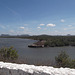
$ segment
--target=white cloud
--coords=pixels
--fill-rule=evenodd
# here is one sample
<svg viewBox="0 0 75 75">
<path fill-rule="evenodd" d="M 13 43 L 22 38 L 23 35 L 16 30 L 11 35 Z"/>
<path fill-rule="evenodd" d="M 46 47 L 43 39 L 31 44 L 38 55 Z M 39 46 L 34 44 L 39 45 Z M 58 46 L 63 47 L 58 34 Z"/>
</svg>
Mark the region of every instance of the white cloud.
<svg viewBox="0 0 75 75">
<path fill-rule="evenodd" d="M 67 25 L 70 27 L 72 27 L 72 25 Z"/>
<path fill-rule="evenodd" d="M 41 27 L 36 27 L 39 29 L 41 29 Z"/>
<path fill-rule="evenodd" d="M 65 22 L 65 20 L 63 19 L 61 19 L 61 22 Z"/>
<path fill-rule="evenodd" d="M 53 27 L 57 25 L 54 24 L 47 24 L 48 27 Z"/>
<path fill-rule="evenodd" d="M 24 29 L 26 27 L 20 27 L 20 29 Z"/>
<path fill-rule="evenodd" d="M 31 34 L 32 33 L 31 28 L 23 27 L 19 27 L 19 28 L 15 30 L 11 30 L 9 31 L 11 35 L 13 33 L 14 34 L 18 34 L 16 35 L 21 34 Z M 22 30 L 21 31 L 21 29 L 22 29 Z"/>
<path fill-rule="evenodd" d="M 44 26 L 46 24 L 40 24 L 40 26 Z"/>
<path fill-rule="evenodd" d="M 64 30 L 67 30 L 67 28 L 64 28 Z"/>
</svg>

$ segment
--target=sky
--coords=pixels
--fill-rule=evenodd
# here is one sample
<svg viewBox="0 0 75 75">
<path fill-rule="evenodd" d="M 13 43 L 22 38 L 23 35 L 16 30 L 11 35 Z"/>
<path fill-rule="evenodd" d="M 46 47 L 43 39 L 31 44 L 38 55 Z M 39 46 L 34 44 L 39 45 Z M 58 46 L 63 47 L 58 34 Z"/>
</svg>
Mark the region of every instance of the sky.
<svg viewBox="0 0 75 75">
<path fill-rule="evenodd" d="M 0 34 L 4 34 L 17 35 L 27 34 L 32 35 L 39 35 L 43 34 L 52 35 L 66 35 L 68 34 L 75 35 L 75 0 L 0 0 Z"/>
</svg>

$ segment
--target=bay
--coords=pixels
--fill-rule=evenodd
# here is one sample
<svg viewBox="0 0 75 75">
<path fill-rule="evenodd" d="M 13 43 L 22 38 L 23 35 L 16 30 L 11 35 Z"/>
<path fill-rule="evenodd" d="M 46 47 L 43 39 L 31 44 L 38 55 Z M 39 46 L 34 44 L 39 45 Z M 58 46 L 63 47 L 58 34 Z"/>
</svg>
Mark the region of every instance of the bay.
<svg viewBox="0 0 75 75">
<path fill-rule="evenodd" d="M 52 47 L 38 48 L 29 48 L 28 45 L 33 43 L 37 41 L 35 40 L 28 39 L 14 38 L 0 38 L 0 48 L 4 47 L 8 47 L 13 46 L 18 52 L 20 60 L 21 59 L 28 59 L 26 60 L 32 64 L 35 63 L 37 63 L 37 60 L 39 64 L 39 62 L 43 62 L 54 61 L 55 56 L 56 56 L 62 51 L 66 51 L 67 54 L 73 59 L 75 59 L 75 47 L 71 46 L 73 47 L 69 46 L 63 47 Z"/>
</svg>

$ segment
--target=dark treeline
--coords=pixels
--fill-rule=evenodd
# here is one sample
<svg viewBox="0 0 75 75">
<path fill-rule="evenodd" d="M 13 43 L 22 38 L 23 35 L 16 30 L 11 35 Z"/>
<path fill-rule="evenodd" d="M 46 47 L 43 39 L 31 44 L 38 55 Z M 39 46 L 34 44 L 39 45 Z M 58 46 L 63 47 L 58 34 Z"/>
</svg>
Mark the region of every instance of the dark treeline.
<svg viewBox="0 0 75 75">
<path fill-rule="evenodd" d="M 28 39 L 39 40 L 40 41 L 45 40 L 46 41 L 44 45 L 46 46 L 44 47 L 49 47 L 47 46 L 51 47 L 55 47 L 66 46 L 75 46 L 75 36 L 55 36 L 43 35 L 40 35 L 36 36 L 5 36 L 7 37 L 1 36 L 1 38 L 19 38 Z"/>
<path fill-rule="evenodd" d="M 45 47 L 49 46 L 50 47 L 54 47 L 67 46 L 75 46 L 75 36 L 50 36 L 46 35 L 43 35 L 39 36 L 33 36 L 27 37 L 30 39 L 38 40 L 42 41 L 40 40 L 45 40 L 46 41 L 44 45 L 45 45 Z"/>
</svg>

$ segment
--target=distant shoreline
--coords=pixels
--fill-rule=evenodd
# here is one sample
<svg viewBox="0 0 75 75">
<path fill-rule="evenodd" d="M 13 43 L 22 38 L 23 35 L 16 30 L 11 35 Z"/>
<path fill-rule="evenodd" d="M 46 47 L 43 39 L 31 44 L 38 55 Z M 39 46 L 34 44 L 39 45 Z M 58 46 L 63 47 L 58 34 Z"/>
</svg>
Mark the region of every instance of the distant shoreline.
<svg viewBox="0 0 75 75">
<path fill-rule="evenodd" d="M 41 47 L 57 47 L 70 46 L 75 46 L 75 36 L 53 36 L 45 35 L 42 35 L 38 36 L 9 36 L 3 37 L 5 36 L 1 37 L 0 38 L 17 38 L 28 39 L 37 40 L 39 41 L 34 44 L 31 44 L 33 45 L 31 46 L 36 45 L 35 47 L 38 47 L 36 46 Z M 41 41 L 47 41 L 45 42 L 42 44 L 41 45 Z"/>
</svg>

